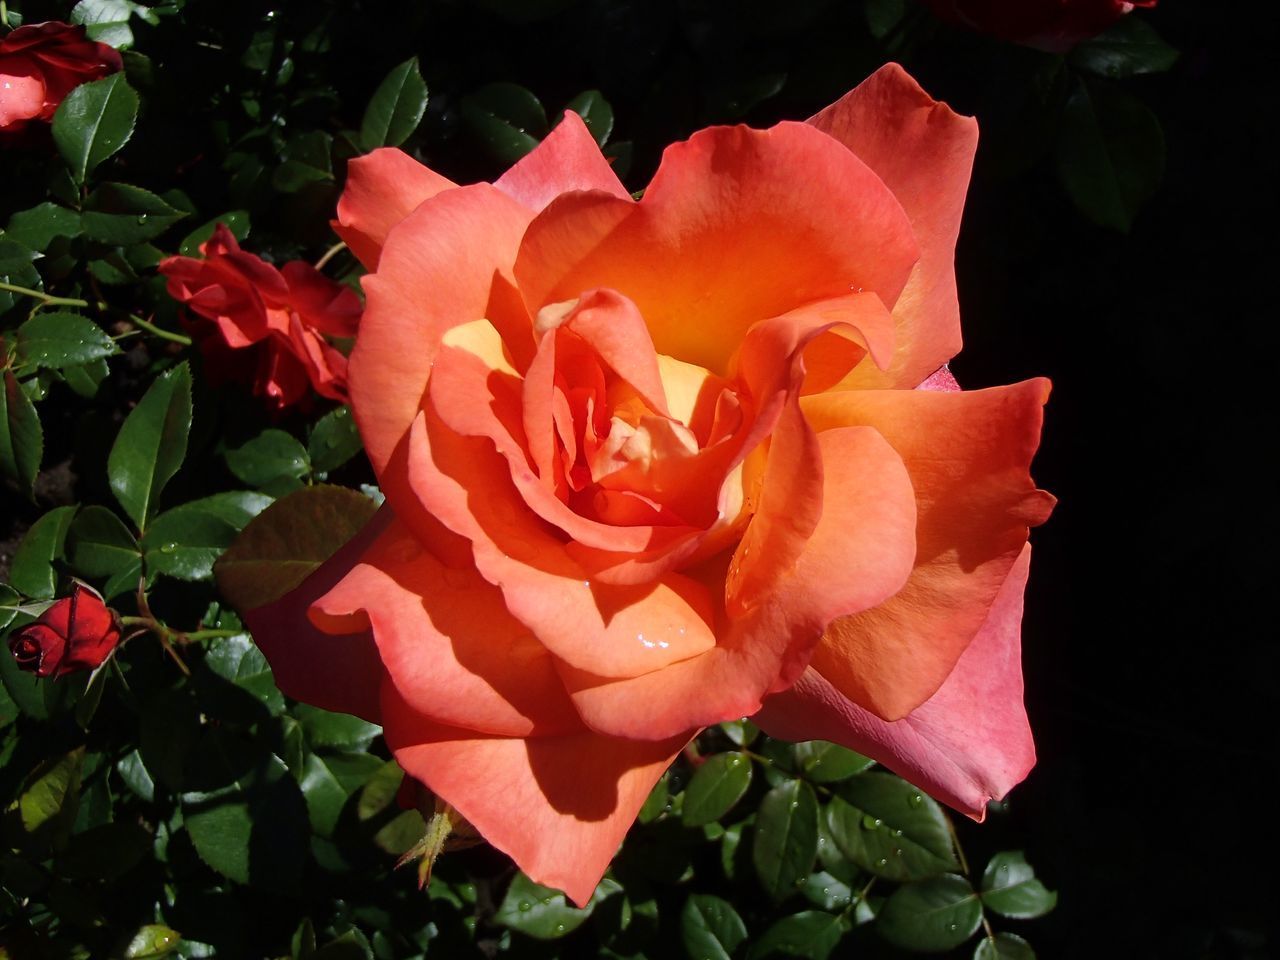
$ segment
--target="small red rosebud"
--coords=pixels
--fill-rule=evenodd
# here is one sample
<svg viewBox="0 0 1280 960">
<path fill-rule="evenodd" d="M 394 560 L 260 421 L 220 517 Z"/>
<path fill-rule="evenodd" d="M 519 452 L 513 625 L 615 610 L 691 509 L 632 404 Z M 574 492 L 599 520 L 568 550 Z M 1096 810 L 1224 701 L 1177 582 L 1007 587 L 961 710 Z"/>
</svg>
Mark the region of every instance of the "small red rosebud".
<svg viewBox="0 0 1280 960">
<path fill-rule="evenodd" d="M 56 601 L 34 622 L 13 632 L 9 641 L 9 648 L 20 668 L 41 677 L 58 676 L 76 671 L 93 669 L 102 664 L 120 642 L 121 632 L 115 615 L 95 592 L 77 583 L 70 596 Z"/>
</svg>

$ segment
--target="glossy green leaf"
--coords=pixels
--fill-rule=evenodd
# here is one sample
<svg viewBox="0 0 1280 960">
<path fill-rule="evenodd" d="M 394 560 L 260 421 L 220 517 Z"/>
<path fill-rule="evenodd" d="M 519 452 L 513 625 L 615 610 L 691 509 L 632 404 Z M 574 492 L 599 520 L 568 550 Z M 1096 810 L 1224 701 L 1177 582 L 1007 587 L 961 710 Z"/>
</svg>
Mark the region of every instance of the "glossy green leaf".
<svg viewBox="0 0 1280 960">
<path fill-rule="evenodd" d="M 276 686 L 268 661 L 247 634 L 211 640 L 202 665 L 214 675 L 246 693 L 265 708 L 267 713 L 274 715 L 281 713 L 285 706 L 284 697 Z M 202 703 L 208 703 L 202 696 Z"/>
<path fill-rule="evenodd" d="M 840 781 L 865 771 L 874 765 L 873 760 L 846 748 L 824 741 L 810 741 L 795 744 L 795 756 L 799 771 L 809 781 L 819 783 L 831 783 Z"/>
<path fill-rule="evenodd" d="M 145 529 L 165 485 L 177 471 L 185 457 L 192 413 L 190 368 L 184 362 L 158 376 L 121 427 L 108 458 L 108 476 L 111 488 L 126 513 L 140 529 Z"/>
<path fill-rule="evenodd" d="M 87 37 L 117 48 L 122 48 L 132 45 L 134 38 L 129 23 L 135 5 L 128 0 L 81 0 L 73 8 L 69 23 L 85 25 Z"/>
<path fill-rule="evenodd" d="M 250 523 L 214 567 L 220 593 L 239 611 L 250 610 L 268 603 L 292 589 L 360 530 L 376 511 L 376 504 L 370 498 L 349 489 L 325 485 L 317 485 L 300 490 L 275 502 Z"/>
<path fill-rule="evenodd" d="M 730 960 L 734 952 L 747 938 L 746 925 L 730 903 L 722 898 L 708 894 L 692 894 L 686 902 L 681 915 L 681 934 L 686 953 L 691 960 Z"/>
<path fill-rule="evenodd" d="M 211 578 L 216 561 L 235 539 L 240 527 L 214 512 L 205 509 L 201 501 L 195 501 L 174 508 L 155 518 L 139 541 L 144 555 L 144 562 L 148 577 L 160 574 L 191 581 Z"/>
<path fill-rule="evenodd" d="M 178 251 L 180 255 L 199 258 L 201 245 L 208 241 L 219 223 L 224 224 L 238 241 L 243 241 L 249 234 L 251 227 L 251 220 L 249 212 L 245 210 L 232 210 L 210 220 L 188 233 L 179 244 Z"/>
<path fill-rule="evenodd" d="M 120 183 L 103 183 L 88 197 L 82 217 L 83 232 L 87 237 L 107 244 L 122 246 L 139 243 L 157 237 L 175 223 L 187 216 L 186 212 L 176 208 L 154 193 L 132 185 Z"/>
<path fill-rule="evenodd" d="M 463 121 L 497 161 L 504 165 L 512 164 L 533 149 L 547 132 L 547 120 L 544 109 L 537 97 L 524 87 L 510 83 L 494 83 L 483 87 L 461 100 L 460 110 Z"/>
<path fill-rule="evenodd" d="M 73 237 L 79 235 L 81 228 L 80 214 L 51 202 L 44 202 L 34 207 L 14 213 L 10 218 L 3 239 L 15 240 L 35 251 L 45 252 L 56 237 Z"/>
<path fill-rule="evenodd" d="M 115 73 L 103 79 L 78 86 L 59 105 L 52 121 L 53 137 L 76 182 L 81 184 L 92 169 L 123 147 L 132 135 L 139 105 L 137 94 L 126 81 L 123 73 Z"/>
<path fill-rule="evenodd" d="M 332 833 L 350 793 L 330 768 L 323 757 L 312 753 L 306 755 L 299 785 L 305 799 L 312 828 L 317 834 L 327 837 Z"/>
<path fill-rule="evenodd" d="M 1165 140 L 1158 118 L 1140 101 L 1116 89 L 1089 86 L 1079 81 L 1068 99 L 1058 137 L 1057 164 L 1059 178 L 1078 209 L 1097 224 L 1127 233 L 1146 200 L 1154 193 L 1164 175 Z"/>
<path fill-rule="evenodd" d="M 587 90 L 575 97 L 566 104 L 566 109 L 577 113 L 582 119 L 599 146 L 603 147 L 607 142 L 614 127 L 614 113 L 611 106 L 599 90 Z"/>
<path fill-rule="evenodd" d="M 966 879 L 953 873 L 902 886 L 890 895 L 879 912 L 876 923 L 878 933 L 891 943 L 905 949 L 928 952 L 940 952 L 952 949 L 967 941 L 978 929 L 981 923 L 982 911 L 978 897 Z"/>
<path fill-rule="evenodd" d="M 769 960 L 773 958 L 805 958 L 809 960 L 826 960 L 845 932 L 839 917 L 820 911 L 806 911 L 786 917 L 774 923 L 758 938 L 754 941 L 748 954 L 749 960 Z"/>
<path fill-rule="evenodd" d="M 18 606 L 21 601 L 21 595 L 8 584 L 0 582 L 0 631 L 6 629 L 18 615 Z"/>
<path fill-rule="evenodd" d="M 637 820 L 641 823 L 650 823 L 671 810 L 671 798 L 668 774 L 664 774 L 654 785 L 637 815 Z"/>
<path fill-rule="evenodd" d="M 540 940 L 553 940 L 564 936 L 581 926 L 590 916 L 598 903 L 621 890 L 621 886 L 611 879 L 603 879 L 586 906 L 581 909 L 571 906 L 562 892 L 536 883 L 521 872 L 516 874 L 494 918 L 496 923 Z"/>
<path fill-rule="evenodd" d="M 757 875 L 764 888 L 773 899 L 780 901 L 795 892 L 812 871 L 817 851 L 818 821 L 818 805 L 813 789 L 804 781 L 792 780 L 772 789 L 762 800 L 757 814 L 753 838 L 752 857 Z"/>
<path fill-rule="evenodd" d="M 309 438 L 307 450 L 312 469 L 318 472 L 328 472 L 338 468 L 360 452 L 362 445 L 361 439 L 349 406 L 341 406 L 324 415 L 315 425 Z"/>
<path fill-rule="evenodd" d="M 845 856 L 861 867 L 879 876 L 898 881 L 926 878 L 958 868 L 945 815 L 934 801 L 906 782 L 888 773 L 869 772 L 845 781 L 827 808 L 828 824 L 832 837 Z"/>
<path fill-rule="evenodd" d="M 1048 913 L 1056 906 L 1057 894 L 1049 890 L 1035 876 L 1032 868 L 1021 851 L 1006 851 L 997 854 L 989 861 L 983 873 L 981 899 L 988 908 L 1006 917 L 1017 919 L 1031 919 Z"/>
<path fill-rule="evenodd" d="M 105 359 L 99 359 L 85 364 L 66 367 L 59 372 L 68 386 L 78 395 L 87 399 L 93 399 L 97 394 L 101 384 L 109 374 L 109 368 Z"/>
<path fill-rule="evenodd" d="M 332 163 L 332 136 L 322 131 L 311 131 L 294 136 L 286 146 L 282 154 L 282 161 L 272 175 L 272 184 L 278 190 L 288 193 L 297 192 L 311 184 L 333 180 Z"/>
<path fill-rule="evenodd" d="M 138 929 L 125 948 L 124 955 L 125 960 L 159 960 L 172 955 L 174 950 L 179 946 L 182 938 L 178 932 L 162 924 L 148 924 Z"/>
<path fill-rule="evenodd" d="M 229 469 L 239 479 L 252 486 L 262 488 L 277 488 L 282 484 L 299 480 L 310 472 L 311 464 L 307 449 L 296 438 L 281 430 L 275 428 L 266 430 L 239 448 L 227 451 L 225 456 Z"/>
<path fill-rule="evenodd" d="M 975 949 L 974 960 L 1036 960 L 1036 954 L 1027 941 L 1021 937 L 1011 933 L 1000 933 L 992 937 L 983 938 Z"/>
<path fill-rule="evenodd" d="M 6 368 L 3 372 L 3 383 L 0 392 L 0 479 L 16 487 L 20 493 L 29 499 L 33 497 L 34 483 L 43 454 L 43 431 L 34 406 L 11 370 Z"/>
<path fill-rule="evenodd" d="M 28 779 L 19 797 L 17 805 L 23 830 L 33 833 L 56 826 L 55 821 L 62 820 L 62 827 L 69 827 L 70 820 L 74 819 L 74 806 L 77 801 L 85 752 L 84 747 L 79 747 L 62 756 L 48 759 L 35 770 Z"/>
<path fill-rule="evenodd" d="M 365 750 L 374 739 L 381 734 L 381 727 L 349 714 L 337 713 L 300 703 L 292 712 L 299 723 L 309 745 L 314 749 Z"/>
<path fill-rule="evenodd" d="M 837 912 L 846 908 L 853 902 L 854 892 L 851 885 L 824 871 L 810 875 L 802 884 L 802 892 L 815 905 L 825 910 Z"/>
<path fill-rule="evenodd" d="M 19 361 L 32 367 L 52 367 L 57 368 L 86 363 L 118 353 L 119 349 L 110 335 L 90 319 L 77 314 L 66 312 L 43 312 L 24 322 L 16 331 L 16 348 Z"/>
<path fill-rule="evenodd" d="M 400 64 L 391 70 L 374 93 L 365 110 L 360 131 L 360 141 L 366 152 L 381 146 L 399 146 L 414 132 L 424 115 L 428 99 L 428 91 L 418 65 L 418 59 L 414 57 Z"/>
<path fill-rule="evenodd" d="M 119 760 L 116 765 L 116 771 L 129 789 L 140 798 L 148 802 L 154 801 L 155 795 L 155 782 L 146 767 L 138 750 L 134 749 Z"/>
<path fill-rule="evenodd" d="M 9 583 L 24 595 L 36 599 L 51 599 L 55 597 L 58 577 L 55 563 L 64 557 L 68 532 L 77 507 L 65 506 L 52 509 L 37 519 L 28 530 L 13 556 L 9 573 Z"/>
<path fill-rule="evenodd" d="M 1121 17 L 1103 33 L 1077 45 L 1071 52 L 1070 62 L 1080 69 L 1111 79 L 1124 79 L 1135 75 L 1159 73 L 1170 70 L 1179 58 L 1179 51 L 1168 45 L 1145 19 L 1137 16 Z"/>
<path fill-rule="evenodd" d="M 749 788 L 752 777 L 752 763 L 746 755 L 737 751 L 709 756 L 696 770 L 684 793 L 681 819 L 686 826 L 700 826 L 720 819 L 739 801 Z"/>
</svg>

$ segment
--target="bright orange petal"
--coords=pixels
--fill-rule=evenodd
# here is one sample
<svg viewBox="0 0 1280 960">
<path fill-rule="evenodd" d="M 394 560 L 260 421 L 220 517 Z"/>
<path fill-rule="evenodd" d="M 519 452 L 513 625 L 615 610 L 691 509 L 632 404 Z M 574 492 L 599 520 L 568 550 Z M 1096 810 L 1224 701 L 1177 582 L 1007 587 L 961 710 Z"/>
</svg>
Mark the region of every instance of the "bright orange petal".
<svg viewBox="0 0 1280 960">
<path fill-rule="evenodd" d="M 691 731 L 659 742 L 616 739 L 587 732 L 529 739 L 490 737 L 433 723 L 414 712 L 387 683 L 383 696 L 384 735 L 399 765 L 459 811 L 491 844 L 509 855 L 534 881 L 563 890 L 579 905 L 587 902 L 655 783 L 689 739 Z"/>
<path fill-rule="evenodd" d="M 913 388 L 961 349 L 961 335 L 953 265 L 956 240 L 977 142 L 977 124 L 973 118 L 963 117 L 932 99 L 898 64 L 888 64 L 808 122 L 843 143 L 881 178 L 905 208 L 919 246 L 920 259 L 893 310 L 899 328 L 895 361 L 886 373 L 863 364 L 847 381 L 848 386 Z"/>
<path fill-rule="evenodd" d="M 579 115 L 567 110 L 563 120 L 529 153 L 522 158 L 494 183 L 497 188 L 535 212 L 541 210 L 562 193 L 581 190 L 600 190 L 628 201 L 631 197 L 614 172 Z"/>
<path fill-rule="evenodd" d="M 968 392 L 896 391 L 849 391 L 804 398 L 801 406 L 816 431 L 854 425 L 873 425 L 900 455 L 910 475 L 919 511 L 915 568 L 902 591 L 881 606 L 834 622 L 814 654 L 813 665 L 849 699 L 887 720 L 901 719 L 938 690 L 985 619 L 1027 538 L 1029 528 L 1046 520 L 1054 500 L 1032 483 L 1028 469 L 1038 443 L 1048 381 L 1040 379 L 1011 386 Z"/>
<path fill-rule="evenodd" d="M 368 154 L 349 161 L 346 185 L 337 205 L 337 218 L 333 223 L 334 229 L 369 271 L 377 268 L 381 249 L 390 231 L 422 202 L 457 185 L 395 148 L 380 148 Z"/>
</svg>

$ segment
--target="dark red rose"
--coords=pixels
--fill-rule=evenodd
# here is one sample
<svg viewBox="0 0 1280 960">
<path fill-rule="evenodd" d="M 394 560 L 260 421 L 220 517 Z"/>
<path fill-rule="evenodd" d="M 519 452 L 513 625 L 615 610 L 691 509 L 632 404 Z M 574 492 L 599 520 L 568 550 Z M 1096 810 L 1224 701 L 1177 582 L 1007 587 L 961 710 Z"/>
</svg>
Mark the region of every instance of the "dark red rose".
<svg viewBox="0 0 1280 960">
<path fill-rule="evenodd" d="M 19 130 L 30 121 L 49 121 L 66 95 L 80 84 L 101 78 L 122 69 L 122 60 L 118 51 L 105 44 L 87 39 L 84 27 L 52 21 L 43 23 L 21 26 L 0 40 L 0 134 Z"/>
<path fill-rule="evenodd" d="M 1033 0 L 925 0 L 939 18 L 1006 40 L 1053 52 L 1064 52 L 1079 42 L 1096 35 L 1136 7 L 1152 7 L 1156 0 Z"/>
<path fill-rule="evenodd" d="M 158 270 L 168 278 L 167 292 L 201 318 L 191 330 L 199 340 L 211 373 L 220 379 L 231 379 L 252 369 L 253 392 L 268 397 L 278 410 L 305 400 L 312 390 L 323 397 L 347 402 L 347 359 L 328 338 L 354 338 L 363 305 L 352 290 L 330 279 L 305 262 L 292 261 L 278 268 L 241 249 L 229 230 L 220 224 L 202 249 L 204 259 L 176 256 L 162 260 Z"/>
<path fill-rule="evenodd" d="M 57 676 L 81 670 L 90 670 L 102 664 L 120 642 L 121 632 L 115 615 L 96 593 L 77 583 L 71 596 L 57 600 L 34 622 L 13 632 L 9 640 L 9 647 L 19 667 L 40 677 Z"/>
</svg>

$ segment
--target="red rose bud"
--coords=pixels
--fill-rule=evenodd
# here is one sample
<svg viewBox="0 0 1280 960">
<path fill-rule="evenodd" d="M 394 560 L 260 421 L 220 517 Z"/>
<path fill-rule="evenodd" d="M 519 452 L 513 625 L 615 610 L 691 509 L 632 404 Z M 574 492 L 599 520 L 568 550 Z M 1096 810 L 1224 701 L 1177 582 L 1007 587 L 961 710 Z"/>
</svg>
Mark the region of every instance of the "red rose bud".
<svg viewBox="0 0 1280 960">
<path fill-rule="evenodd" d="M 101 78 L 122 69 L 121 55 L 109 45 L 87 39 L 84 27 L 53 21 L 19 27 L 0 40 L 0 134 L 18 131 L 30 121 L 49 121 L 64 98 L 78 85 Z"/>
<path fill-rule="evenodd" d="M 70 597 L 59 599 L 34 622 L 13 632 L 9 641 L 9 648 L 20 668 L 41 677 L 58 676 L 80 670 L 90 670 L 102 664 L 120 642 L 121 634 L 115 615 L 95 592 L 77 583 Z"/>
</svg>

